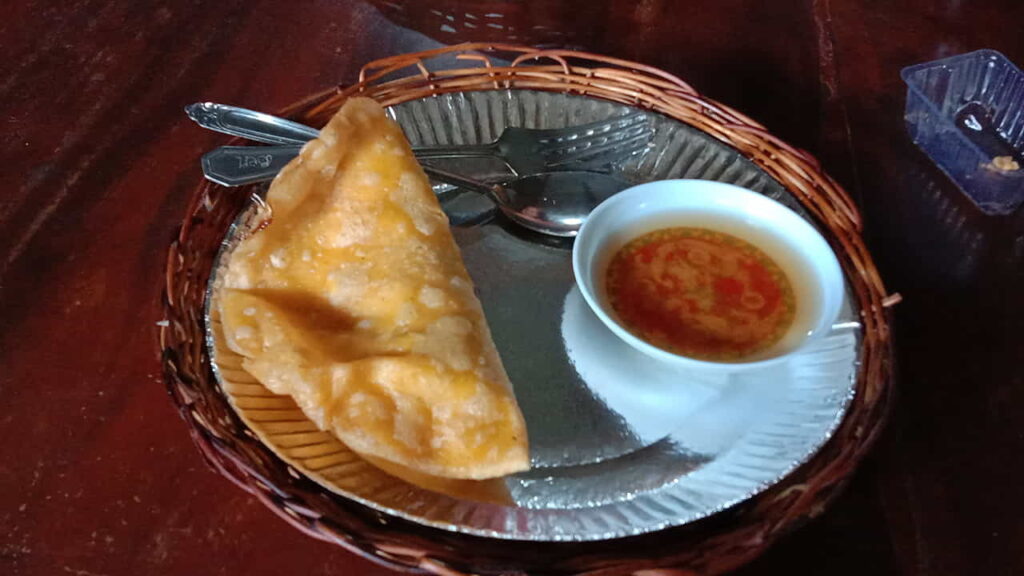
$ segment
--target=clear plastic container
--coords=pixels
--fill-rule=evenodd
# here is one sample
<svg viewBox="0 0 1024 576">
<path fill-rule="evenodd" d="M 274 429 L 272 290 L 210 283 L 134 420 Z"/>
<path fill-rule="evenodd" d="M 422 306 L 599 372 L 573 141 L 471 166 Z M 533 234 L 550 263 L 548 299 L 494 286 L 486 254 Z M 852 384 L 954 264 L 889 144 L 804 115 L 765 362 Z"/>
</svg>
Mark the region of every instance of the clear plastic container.
<svg viewBox="0 0 1024 576">
<path fill-rule="evenodd" d="M 908 87 L 905 122 L 913 141 L 985 212 L 991 214 L 1005 214 L 1015 211 L 1024 201 L 1024 73 L 1000 53 L 992 50 L 981 50 L 904 68 L 900 74 Z"/>
</svg>

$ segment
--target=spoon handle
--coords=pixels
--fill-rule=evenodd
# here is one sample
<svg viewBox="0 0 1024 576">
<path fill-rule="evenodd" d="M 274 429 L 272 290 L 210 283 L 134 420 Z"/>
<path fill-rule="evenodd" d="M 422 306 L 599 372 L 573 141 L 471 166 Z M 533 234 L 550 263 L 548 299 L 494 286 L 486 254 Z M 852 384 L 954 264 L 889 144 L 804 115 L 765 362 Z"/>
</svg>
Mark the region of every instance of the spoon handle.
<svg viewBox="0 0 1024 576">
<path fill-rule="evenodd" d="M 207 179 L 224 186 L 239 186 L 272 180 L 285 165 L 299 154 L 302 147 L 297 145 L 283 146 L 252 147 L 240 146 L 225 146 L 214 149 L 203 156 L 201 162 L 204 175 Z"/>
<path fill-rule="evenodd" d="M 191 104 L 185 108 L 186 113 L 191 119 L 204 128 L 231 135 L 243 137 L 254 141 L 279 145 L 286 144 L 301 145 L 319 136 L 319 131 L 299 123 L 248 109 L 214 103 L 207 102 Z"/>
<path fill-rule="evenodd" d="M 504 190 L 502 186 L 497 184 L 488 184 L 470 177 L 439 168 L 421 164 L 425 172 L 432 178 L 441 182 L 485 195 L 495 201 L 500 203 Z"/>
<path fill-rule="evenodd" d="M 242 146 L 225 146 L 214 149 L 203 156 L 201 162 L 205 178 L 223 186 L 242 186 L 272 180 L 285 165 L 299 154 L 303 147 L 296 145 L 281 146 L 250 147 Z M 463 175 L 427 165 L 421 165 L 426 173 L 439 182 L 472 190 L 492 197 L 497 192 L 493 186 Z"/>
</svg>

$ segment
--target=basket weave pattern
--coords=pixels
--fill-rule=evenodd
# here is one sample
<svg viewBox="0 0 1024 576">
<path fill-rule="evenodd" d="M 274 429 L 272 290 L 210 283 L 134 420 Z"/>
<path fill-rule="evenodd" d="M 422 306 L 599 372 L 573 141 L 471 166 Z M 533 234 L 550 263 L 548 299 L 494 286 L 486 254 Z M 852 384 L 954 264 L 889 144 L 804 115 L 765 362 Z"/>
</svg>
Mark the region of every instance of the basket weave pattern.
<svg viewBox="0 0 1024 576">
<path fill-rule="evenodd" d="M 531 89 L 586 95 L 652 110 L 694 126 L 739 150 L 793 193 L 819 223 L 841 261 L 860 308 L 864 334 L 856 393 L 844 422 L 819 454 L 776 486 L 744 504 L 700 522 L 648 535 L 598 543 L 527 543 L 491 540 L 441 531 L 390 517 L 330 494 L 283 463 L 241 423 L 218 388 L 207 356 L 203 318 L 207 284 L 218 248 L 232 221 L 249 201 L 250 190 L 224 188 L 205 181 L 194 191 L 185 220 L 168 253 L 164 304 L 167 322 L 159 334 L 166 385 L 198 447 L 211 467 L 255 496 L 295 527 L 315 537 L 333 542 L 390 566 L 441 575 L 514 573 L 678 575 L 723 573 L 754 558 L 783 533 L 821 511 L 862 458 L 882 427 L 892 396 L 891 341 L 887 308 L 899 298 L 888 297 L 860 235 L 860 216 L 848 196 L 821 168 L 813 157 L 782 142 L 752 120 L 722 104 L 703 98 L 683 81 L 663 71 L 637 63 L 585 53 L 504 45 L 468 44 L 378 60 L 364 67 L 356 84 L 323 92 L 287 107 L 281 114 L 314 126 L 324 125 L 350 95 L 370 96 L 386 106 L 448 92 L 503 89 Z M 431 71 L 426 63 L 430 58 L 453 52 L 469 67 Z M 499 56 L 512 64 L 497 66 L 487 54 Z"/>
</svg>

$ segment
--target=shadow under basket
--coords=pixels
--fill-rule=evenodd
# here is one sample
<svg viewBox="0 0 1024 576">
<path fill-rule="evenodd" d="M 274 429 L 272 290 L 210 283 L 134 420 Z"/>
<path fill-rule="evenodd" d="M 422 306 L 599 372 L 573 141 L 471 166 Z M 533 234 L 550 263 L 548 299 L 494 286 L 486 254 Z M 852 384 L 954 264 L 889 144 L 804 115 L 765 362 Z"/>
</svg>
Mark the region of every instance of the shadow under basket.
<svg viewBox="0 0 1024 576">
<path fill-rule="evenodd" d="M 368 96 L 387 106 L 450 92 L 524 89 L 584 95 L 649 110 L 691 125 L 739 151 L 789 191 L 812 217 L 839 257 L 860 312 L 863 335 L 857 372 L 856 393 L 839 428 L 818 454 L 783 480 L 757 496 L 716 515 L 688 524 L 644 535 L 597 542 L 524 542 L 458 534 L 393 517 L 332 493 L 291 468 L 245 426 L 219 388 L 209 359 L 205 325 L 208 284 L 221 244 L 233 222 L 249 204 L 253 188 L 226 188 L 204 181 L 194 191 L 183 224 L 168 253 L 164 299 L 165 320 L 159 334 L 165 383 L 195 442 L 211 467 L 256 497 L 296 528 L 394 568 L 442 575 L 530 573 L 563 574 L 632 574 L 647 570 L 674 569 L 673 574 L 721 574 L 752 560 L 782 535 L 821 512 L 849 477 L 881 430 L 892 396 L 892 348 L 888 309 L 899 297 L 887 295 L 860 234 L 860 215 L 849 198 L 811 156 L 780 141 L 755 122 L 728 107 L 700 96 L 690 86 L 666 72 L 637 63 L 577 52 L 488 44 L 468 44 L 378 60 L 363 67 L 357 84 L 316 94 L 283 110 L 280 114 L 313 126 L 323 126 L 349 96 Z M 428 61 L 439 56 L 450 62 L 452 56 L 469 64 L 468 68 L 429 70 Z"/>
</svg>

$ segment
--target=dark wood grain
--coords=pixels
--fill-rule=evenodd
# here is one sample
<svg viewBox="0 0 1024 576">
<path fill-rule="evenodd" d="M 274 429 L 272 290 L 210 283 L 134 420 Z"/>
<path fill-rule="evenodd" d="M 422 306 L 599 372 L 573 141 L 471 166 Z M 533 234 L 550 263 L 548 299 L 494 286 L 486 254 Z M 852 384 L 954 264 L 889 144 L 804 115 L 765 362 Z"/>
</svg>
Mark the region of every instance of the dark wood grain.
<svg viewBox="0 0 1024 576">
<path fill-rule="evenodd" d="M 466 40 L 509 40 L 590 50 L 646 62 L 679 74 L 703 92 L 754 116 L 787 141 L 815 153 L 862 205 L 868 241 L 890 288 L 906 297 L 896 316 L 900 400 L 881 444 L 831 509 L 740 572 L 747 574 L 1024 574 L 1023 467 L 1024 345 L 1024 216 L 985 217 L 966 201 L 909 141 L 903 128 L 900 67 L 982 47 L 994 48 L 1024 65 L 1024 4 L 1014 1 L 728 0 L 693 9 L 668 0 L 484 1 L 397 2 L 341 0 L 301 3 L 225 0 L 218 2 L 8 2 L 0 19 L 0 167 L 0 485 L 0 574 L 22 575 L 235 574 L 385 574 L 390 572 L 342 550 L 297 534 L 254 500 L 205 468 L 164 393 L 159 377 L 154 333 L 164 251 L 198 177 L 197 156 L 223 139 L 192 127 L 181 112 L 182 105 L 205 98 L 272 110 L 321 88 L 354 79 L 361 64 L 374 58 Z"/>
</svg>

